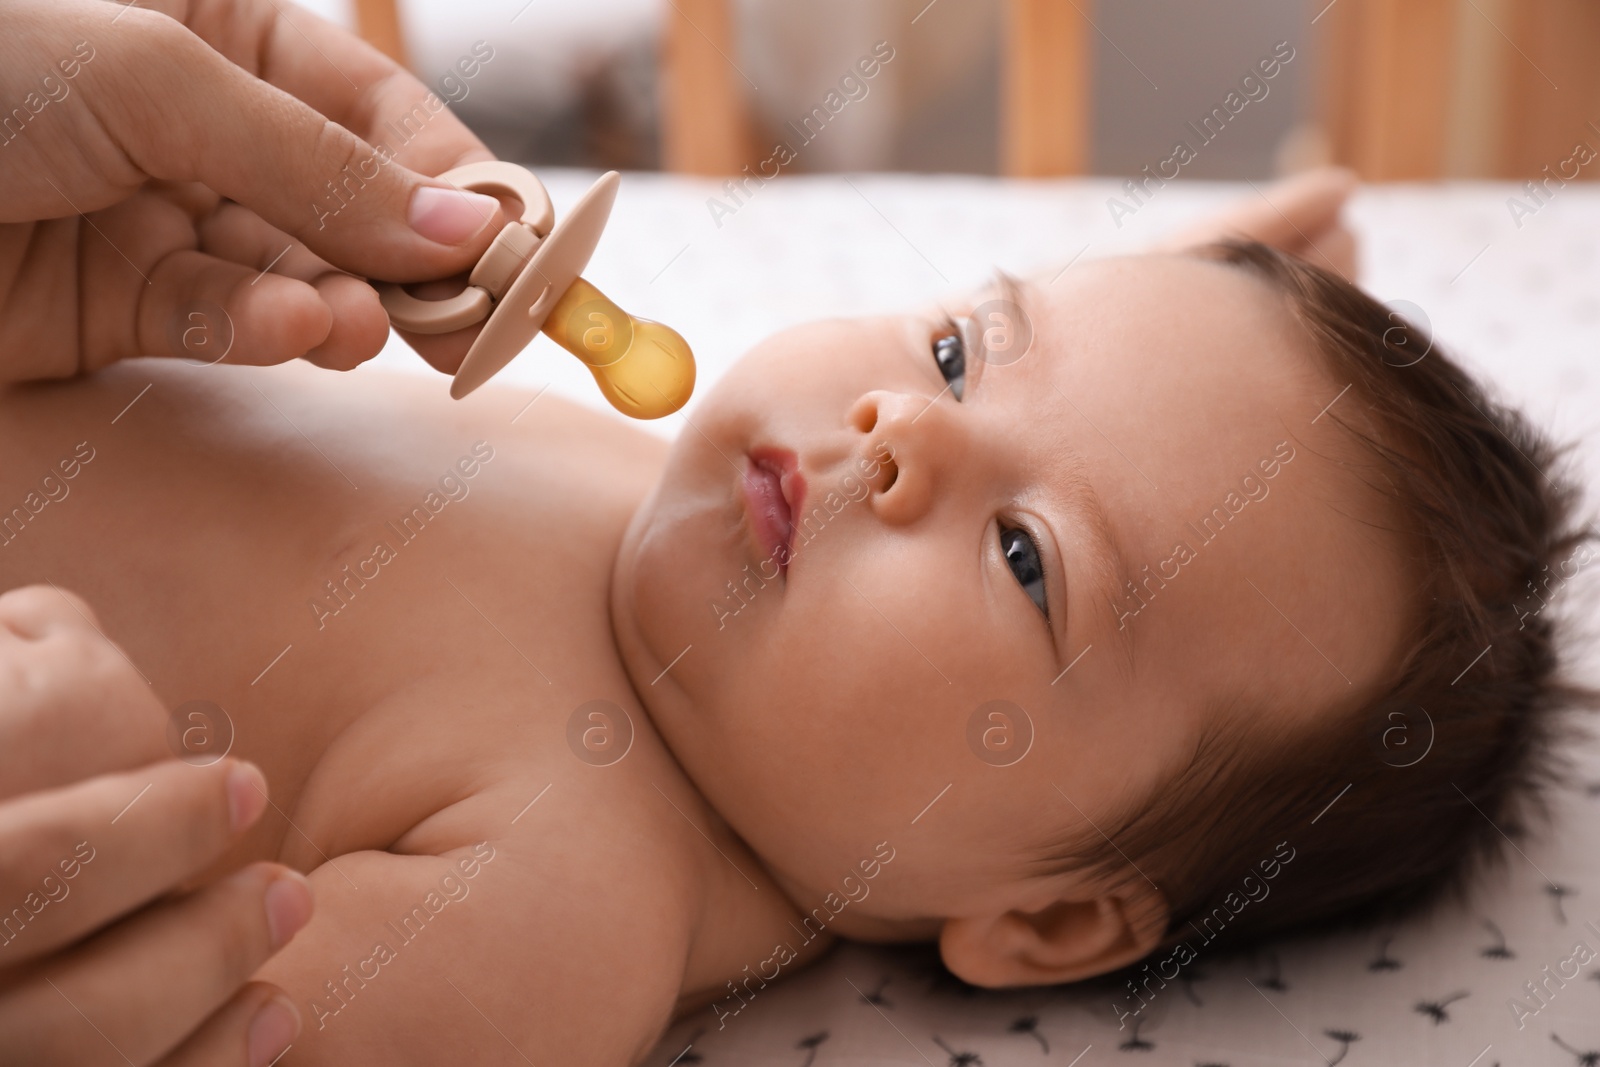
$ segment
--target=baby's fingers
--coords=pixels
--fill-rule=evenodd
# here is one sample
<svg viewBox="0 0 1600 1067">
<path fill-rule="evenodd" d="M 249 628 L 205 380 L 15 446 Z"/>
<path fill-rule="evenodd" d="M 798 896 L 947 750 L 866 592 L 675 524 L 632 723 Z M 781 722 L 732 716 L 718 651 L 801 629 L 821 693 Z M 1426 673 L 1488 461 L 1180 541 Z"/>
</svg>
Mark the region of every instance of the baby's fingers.
<svg viewBox="0 0 1600 1067">
<path fill-rule="evenodd" d="M 1341 209 L 1358 182 L 1353 174 L 1347 170 L 1329 167 L 1317 169 L 1277 181 L 1249 195 L 1218 220 L 1231 234 L 1261 242 L 1285 250 L 1305 245 L 1338 221 Z"/>
<path fill-rule="evenodd" d="M 45 955 L 142 906 L 216 861 L 239 831 L 256 821 L 267 802 L 265 780 L 253 765 L 229 759 L 204 768 L 171 759 L 128 772 L 104 775 L 48 792 L 26 794 L 0 804 L 0 898 L 7 910 L 0 918 L 0 965 L 14 965 Z"/>
<path fill-rule="evenodd" d="M 1300 255 L 1296 250 L 1310 248 L 1309 242 L 1320 242 L 1320 234 L 1337 223 L 1343 206 L 1358 184 L 1355 175 L 1346 169 L 1328 167 L 1306 172 L 1255 190 L 1217 215 L 1207 217 L 1156 243 L 1155 250 L 1177 251 L 1221 238 L 1245 238 Z"/>
<path fill-rule="evenodd" d="M 1351 230 L 1342 224 L 1334 224 L 1314 234 L 1308 232 L 1304 239 L 1284 246 L 1283 250 L 1306 261 L 1333 271 L 1352 281 L 1357 279 L 1357 267 L 1358 251 L 1356 238 Z"/>
<path fill-rule="evenodd" d="M 92 608 L 78 596 L 52 586 L 27 586 L 0 594 L 0 762 L 0 800 L 118 770 L 150 764 L 169 755 L 164 740 L 168 716 L 130 660 L 100 629 Z"/>
<path fill-rule="evenodd" d="M 0 997 L 0 1032 L 7 1035 L 7 1052 L 23 1053 L 16 1062 L 78 1064 L 153 1063 L 177 1047 L 188 1062 L 245 1065 L 252 1020 L 244 1017 L 250 1008 L 261 1008 L 269 997 L 206 1021 L 247 982 L 251 974 L 307 923 L 314 903 L 305 877 L 279 865 L 262 863 L 250 867 L 199 892 L 151 907 L 32 973 Z M 198 1060 L 189 1053 L 223 1053 Z"/>
</svg>

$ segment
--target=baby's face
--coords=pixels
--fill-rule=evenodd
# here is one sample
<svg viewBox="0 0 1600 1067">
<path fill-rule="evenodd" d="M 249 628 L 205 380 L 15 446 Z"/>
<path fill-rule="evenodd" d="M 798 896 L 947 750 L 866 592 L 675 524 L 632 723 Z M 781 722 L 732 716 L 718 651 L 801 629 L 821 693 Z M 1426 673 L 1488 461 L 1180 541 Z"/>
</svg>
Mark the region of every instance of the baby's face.
<svg viewBox="0 0 1600 1067">
<path fill-rule="evenodd" d="M 658 729 L 702 791 L 805 909 L 852 896 L 832 928 L 853 937 L 933 936 L 940 918 L 1036 907 L 1085 887 L 1070 874 L 1042 881 L 1025 862 L 1063 832 L 1105 827 L 1187 764 L 1201 736 L 1230 704 L 1255 730 L 1292 730 L 1356 695 L 1390 666 L 1402 631 L 1403 572 L 1392 544 L 1366 521 L 1364 498 L 1330 457 L 1352 454 L 1325 409 L 1346 384 L 1325 374 L 1282 300 L 1236 268 L 1186 258 L 1148 256 L 1086 263 L 1019 293 L 1033 343 L 989 358 L 968 343 L 959 400 L 945 375 L 960 368 L 939 313 L 810 323 L 762 342 L 716 384 L 677 439 L 663 477 L 626 532 L 613 583 L 613 622 L 625 662 Z M 743 485 L 752 459 L 790 449 L 805 485 L 791 559 L 782 575 L 753 525 Z M 896 851 L 870 882 L 860 876 L 880 841 Z M 995 291 L 944 309 L 959 319 Z"/>
</svg>

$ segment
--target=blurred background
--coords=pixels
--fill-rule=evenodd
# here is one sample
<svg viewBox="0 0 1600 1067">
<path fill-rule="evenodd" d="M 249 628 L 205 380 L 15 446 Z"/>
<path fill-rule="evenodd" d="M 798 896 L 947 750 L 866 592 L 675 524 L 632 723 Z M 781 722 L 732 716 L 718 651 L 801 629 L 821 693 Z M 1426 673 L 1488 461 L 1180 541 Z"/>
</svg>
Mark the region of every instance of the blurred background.
<svg viewBox="0 0 1600 1067">
<path fill-rule="evenodd" d="M 1404 301 L 1472 364 L 1515 386 L 1550 419 L 1566 418 L 1548 398 L 1584 396 L 1600 321 L 1600 198 L 1582 189 L 1600 170 L 1600 0 L 706 0 L 297 0 L 399 58 L 501 157 L 534 169 L 561 213 L 607 168 L 628 172 L 609 227 L 585 274 L 632 314 L 669 323 L 694 346 L 703 393 L 738 356 L 778 329 L 822 315 L 864 315 L 921 305 L 984 283 L 996 267 L 1022 276 L 1140 247 L 1254 192 L 1248 185 L 1319 163 L 1342 163 L 1369 180 L 1344 213 L 1360 239 L 1361 283 L 1379 299 Z M 602 407 L 586 368 L 540 339 L 501 378 Z M 377 363 L 414 370 L 416 358 L 395 334 Z M 378 131 L 397 152 L 417 129 Z M 666 437 L 679 429 L 677 418 L 643 424 Z"/>
<path fill-rule="evenodd" d="M 1569 179 L 1600 171 L 1573 157 L 1579 143 L 1600 146 L 1600 2 L 1582 0 L 1213 0 L 660 0 L 301 0 L 308 8 L 357 29 L 432 85 L 499 156 L 530 164 L 705 174 L 895 171 L 1024 176 L 1160 174 L 1202 179 L 1259 178 L 1327 160 L 1351 165 L 1371 180 L 1454 178 Z M 466 79 L 457 65 L 481 41 L 493 55 Z M 891 57 L 866 78 L 858 65 L 880 41 Z M 1193 158 L 1173 158 L 1181 142 Z"/>
</svg>

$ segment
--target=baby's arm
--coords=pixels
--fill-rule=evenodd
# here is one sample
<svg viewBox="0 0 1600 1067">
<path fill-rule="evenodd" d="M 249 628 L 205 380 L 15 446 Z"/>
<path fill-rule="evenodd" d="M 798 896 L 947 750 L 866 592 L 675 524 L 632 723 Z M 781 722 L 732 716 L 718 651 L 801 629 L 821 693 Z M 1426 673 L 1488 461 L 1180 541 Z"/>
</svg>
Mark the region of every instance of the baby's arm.
<svg viewBox="0 0 1600 1067">
<path fill-rule="evenodd" d="M 637 879 L 620 878 L 570 855 L 572 842 L 520 834 L 419 856 L 367 850 L 336 857 L 310 873 L 318 905 L 313 922 L 258 975 L 286 989 L 302 1015 L 303 1029 L 284 1065 L 433 1065 L 443 1063 L 627 1067 L 646 1054 L 670 1021 L 687 948 L 687 931 L 656 918 L 664 910 L 639 906 Z M 470 808 L 484 800 L 480 795 L 437 815 L 456 825 L 475 825 Z"/>
<path fill-rule="evenodd" d="M 1355 238 L 1341 220 L 1342 207 L 1358 183 L 1354 173 L 1329 166 L 1277 181 L 1218 213 L 1166 237 L 1151 247 L 1150 251 L 1171 252 L 1231 236 L 1256 240 L 1356 281 L 1357 253 Z"/>
<path fill-rule="evenodd" d="M 1353 281 L 1357 280 L 1357 245 L 1353 234 L 1343 225 L 1341 210 L 1358 183 L 1352 172 L 1329 166 L 1277 181 L 1226 208 L 1181 229 L 1148 246 L 1146 252 L 1173 253 L 1213 241 L 1232 237 L 1255 240 L 1340 274 Z M 1032 276 L 1040 282 L 1052 281 L 1062 273 L 1060 265 Z"/>
</svg>

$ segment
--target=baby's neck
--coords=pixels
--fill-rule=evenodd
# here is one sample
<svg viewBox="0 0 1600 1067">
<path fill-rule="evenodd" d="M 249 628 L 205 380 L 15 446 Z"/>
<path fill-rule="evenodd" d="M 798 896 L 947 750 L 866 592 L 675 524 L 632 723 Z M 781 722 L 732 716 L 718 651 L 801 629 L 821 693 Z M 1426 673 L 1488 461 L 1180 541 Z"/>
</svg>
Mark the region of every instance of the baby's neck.
<svg viewBox="0 0 1600 1067">
<path fill-rule="evenodd" d="M 639 680 L 628 668 L 628 659 L 614 641 L 611 649 L 629 682 L 648 729 L 659 740 L 693 794 L 691 802 L 673 801 L 673 806 L 696 829 L 692 859 L 694 892 L 688 923 L 688 946 L 675 1018 L 709 1008 L 723 1026 L 767 987 L 817 958 L 834 943 L 835 933 L 806 920 L 805 894 L 776 874 L 736 833 L 684 767 L 650 714 L 650 679 Z"/>
</svg>

